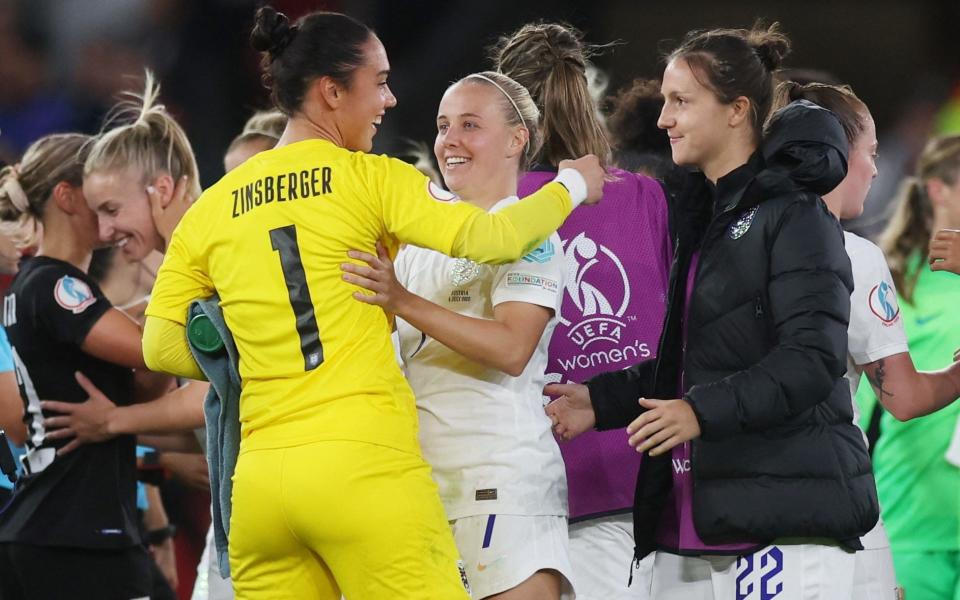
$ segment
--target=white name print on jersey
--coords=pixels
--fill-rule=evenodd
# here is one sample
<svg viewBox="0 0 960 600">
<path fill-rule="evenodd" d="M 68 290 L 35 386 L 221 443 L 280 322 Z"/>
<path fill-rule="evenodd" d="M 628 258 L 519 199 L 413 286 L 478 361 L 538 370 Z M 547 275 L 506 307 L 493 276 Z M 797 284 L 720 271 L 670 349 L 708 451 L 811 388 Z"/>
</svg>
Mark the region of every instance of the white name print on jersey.
<svg viewBox="0 0 960 600">
<path fill-rule="evenodd" d="M 871 311 L 884 325 L 889 327 L 899 319 L 900 311 L 893 286 L 885 281 L 881 281 L 871 289 L 868 296 L 868 304 Z"/>
<path fill-rule="evenodd" d="M 61 307 L 76 314 L 82 313 L 87 308 L 96 302 L 96 298 L 87 284 L 81 280 L 70 276 L 63 276 L 56 283 L 54 291 L 55 300 Z"/>
</svg>

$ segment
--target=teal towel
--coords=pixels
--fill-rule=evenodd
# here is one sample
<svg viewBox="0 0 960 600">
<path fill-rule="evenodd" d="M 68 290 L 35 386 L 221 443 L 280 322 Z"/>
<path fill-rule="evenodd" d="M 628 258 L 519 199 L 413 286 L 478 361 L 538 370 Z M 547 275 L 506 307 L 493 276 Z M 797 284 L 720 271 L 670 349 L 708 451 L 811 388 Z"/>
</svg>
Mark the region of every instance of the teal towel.
<svg viewBox="0 0 960 600">
<path fill-rule="evenodd" d="M 228 553 L 228 541 L 232 494 L 232 478 L 236 465 L 240 442 L 239 406 L 241 386 L 238 364 L 238 353 L 231 333 L 227 327 L 219 303 L 219 297 L 215 295 L 205 300 L 196 300 L 190 304 L 187 324 L 198 314 L 204 314 L 214 326 L 223 342 L 223 347 L 213 353 L 197 348 L 188 335 L 188 341 L 192 354 L 211 385 L 204 406 L 207 436 L 206 452 L 210 477 L 214 538 L 220 574 L 225 578 L 230 577 Z"/>
</svg>

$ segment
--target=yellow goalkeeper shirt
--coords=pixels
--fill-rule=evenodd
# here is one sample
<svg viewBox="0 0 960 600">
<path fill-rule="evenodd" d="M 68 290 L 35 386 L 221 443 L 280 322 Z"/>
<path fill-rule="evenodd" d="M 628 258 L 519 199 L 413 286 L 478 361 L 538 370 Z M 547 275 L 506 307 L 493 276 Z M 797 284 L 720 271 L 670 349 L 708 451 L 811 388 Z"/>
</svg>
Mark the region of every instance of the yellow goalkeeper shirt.
<svg viewBox="0 0 960 600">
<path fill-rule="evenodd" d="M 492 215 L 441 190 L 412 166 L 393 158 L 349 151 L 324 140 L 307 140 L 260 153 L 223 177 L 188 210 L 171 238 L 146 314 L 184 326 L 190 301 L 218 293 L 227 325 L 235 338 L 243 383 L 240 406 L 243 449 L 287 447 L 322 440 L 357 440 L 418 452 L 414 397 L 396 362 L 390 338 L 391 324 L 381 308 L 356 301 L 351 295 L 359 288 L 343 281 L 340 267 L 351 248 L 375 253 L 375 241 L 383 240 L 392 253 L 403 242 L 482 262 L 512 262 L 529 252 L 559 226 L 572 209 L 571 196 L 562 184 L 550 183 L 532 196 Z M 154 368 L 176 372 L 173 349 L 147 336 L 143 350 Z"/>
</svg>

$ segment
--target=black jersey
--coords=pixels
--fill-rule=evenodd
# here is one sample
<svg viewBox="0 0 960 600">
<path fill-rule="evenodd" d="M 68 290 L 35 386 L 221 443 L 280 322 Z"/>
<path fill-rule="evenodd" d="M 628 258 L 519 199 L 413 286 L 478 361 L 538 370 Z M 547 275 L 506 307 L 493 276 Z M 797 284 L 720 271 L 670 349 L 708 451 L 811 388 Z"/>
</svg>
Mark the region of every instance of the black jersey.
<svg viewBox="0 0 960 600">
<path fill-rule="evenodd" d="M 88 396 L 75 380 L 74 372 L 82 372 L 118 406 L 132 402 L 133 371 L 84 354 L 80 347 L 93 325 L 112 307 L 97 285 L 82 271 L 65 262 L 47 257 L 37 257 L 23 262 L 4 300 L 3 320 L 12 346 L 17 379 L 25 407 L 25 421 L 28 429 L 27 452 L 23 459 L 24 477 L 18 484 L 13 503 L 0 517 L 0 542 L 18 542 L 38 545 L 95 548 L 121 548 L 140 543 L 136 506 L 136 476 L 135 437 L 123 435 L 101 443 L 87 444 L 61 457 L 55 453 L 65 442 L 47 443 L 42 419 L 51 415 L 42 413 L 38 401 L 52 399 L 80 403 Z"/>
</svg>

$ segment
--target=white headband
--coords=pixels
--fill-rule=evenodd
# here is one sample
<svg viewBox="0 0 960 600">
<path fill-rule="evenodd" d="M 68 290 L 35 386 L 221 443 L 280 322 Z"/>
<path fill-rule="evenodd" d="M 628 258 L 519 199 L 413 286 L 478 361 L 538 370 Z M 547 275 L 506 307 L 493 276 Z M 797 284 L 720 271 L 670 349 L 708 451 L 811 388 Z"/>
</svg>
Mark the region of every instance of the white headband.
<svg viewBox="0 0 960 600">
<path fill-rule="evenodd" d="M 22 213 L 29 213 L 29 201 L 22 187 L 19 182 L 19 164 L 11 166 L 12 176 L 7 178 L 3 185 L 4 192 L 6 192 L 15 208 Z"/>
<path fill-rule="evenodd" d="M 525 120 L 517 104 L 512 97 L 508 94 L 506 90 L 496 82 L 490 78 L 484 75 L 478 73 L 474 73 L 465 77 L 465 79 L 474 78 L 482 79 L 496 87 L 508 100 L 514 108 L 519 118 L 522 125 L 526 126 Z"/>
</svg>

